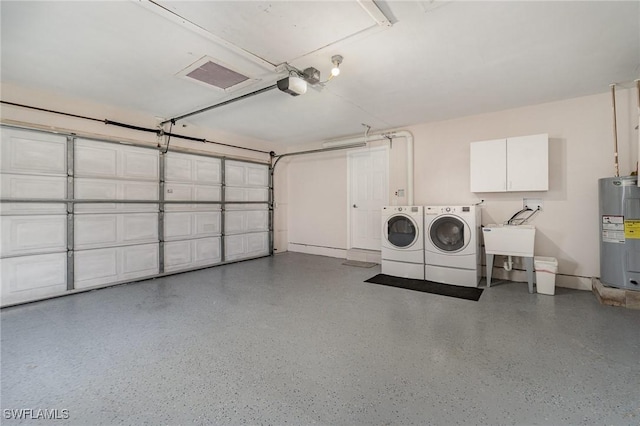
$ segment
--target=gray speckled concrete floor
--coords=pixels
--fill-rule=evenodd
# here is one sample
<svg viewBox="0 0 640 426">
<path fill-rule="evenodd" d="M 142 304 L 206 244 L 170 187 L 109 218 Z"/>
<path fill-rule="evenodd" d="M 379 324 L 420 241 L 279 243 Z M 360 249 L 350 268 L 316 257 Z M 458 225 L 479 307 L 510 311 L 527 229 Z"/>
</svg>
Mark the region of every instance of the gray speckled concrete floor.
<svg viewBox="0 0 640 426">
<path fill-rule="evenodd" d="M 557 289 L 556 296 L 528 294 L 526 283 L 507 283 L 486 289 L 478 302 L 363 283 L 380 270 L 345 266 L 343 260 L 287 252 L 274 257 L 224 266 L 5 309 L 1 312 L 1 401 L 3 424 L 20 423 L 7 419 L 6 409 L 68 409 L 69 419 L 50 422 L 34 419 L 33 424 L 287 424 L 372 425 L 395 424 L 640 424 L 640 311 L 601 306 L 590 292 Z"/>
</svg>

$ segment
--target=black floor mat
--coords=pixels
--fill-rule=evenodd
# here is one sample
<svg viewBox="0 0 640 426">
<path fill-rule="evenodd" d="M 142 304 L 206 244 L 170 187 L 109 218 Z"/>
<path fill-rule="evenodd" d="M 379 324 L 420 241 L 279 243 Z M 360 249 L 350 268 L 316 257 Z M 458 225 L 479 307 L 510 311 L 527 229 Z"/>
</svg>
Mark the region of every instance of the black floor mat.
<svg viewBox="0 0 640 426">
<path fill-rule="evenodd" d="M 383 274 L 379 274 L 365 281 L 365 282 L 390 286 L 435 294 L 465 299 L 469 300 L 478 301 L 483 291 L 479 288 L 458 286 L 443 284 L 424 280 L 403 278 Z"/>
</svg>

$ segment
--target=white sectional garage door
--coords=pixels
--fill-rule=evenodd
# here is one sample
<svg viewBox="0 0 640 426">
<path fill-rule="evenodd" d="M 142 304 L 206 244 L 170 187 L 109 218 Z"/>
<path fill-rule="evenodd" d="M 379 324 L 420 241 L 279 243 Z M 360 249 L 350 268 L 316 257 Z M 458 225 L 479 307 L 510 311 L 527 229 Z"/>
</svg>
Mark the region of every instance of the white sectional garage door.
<svg viewBox="0 0 640 426">
<path fill-rule="evenodd" d="M 2 128 L 0 143 L 0 198 L 7 200 L 0 205 L 0 221 L 1 243 L 0 248 L 1 292 L 2 304 L 31 299 L 67 291 L 67 210 L 65 202 L 29 203 L 7 201 L 12 199 L 49 200 L 55 199 L 64 200 L 67 194 L 67 138 L 63 136 L 15 129 Z"/>
<path fill-rule="evenodd" d="M 84 288 L 159 274 L 159 247 L 158 224 L 159 204 L 117 203 L 102 203 L 77 203 L 74 217 L 74 270 L 75 288 Z M 77 139 L 75 146 L 74 158 L 75 186 L 74 193 L 77 200 L 111 200 L 118 201 L 159 200 L 159 154 L 157 150 L 91 140 Z"/>
<path fill-rule="evenodd" d="M 230 203 L 226 205 L 225 226 L 225 260 L 237 260 L 270 254 L 269 235 L 269 212 L 268 208 L 269 180 L 269 168 L 265 165 L 229 160 L 225 164 L 225 201 Z"/>
<path fill-rule="evenodd" d="M 60 294 L 77 289 L 93 288 L 234 261 L 270 255 L 269 166 L 264 164 L 176 152 L 161 153 L 156 149 L 2 126 L 1 140 L 0 231 L 1 304 L 6 305 Z"/>
<path fill-rule="evenodd" d="M 173 202 L 165 204 L 164 223 L 164 270 L 169 272 L 211 265 L 221 262 L 221 205 L 211 202 L 221 202 L 221 159 L 181 153 L 169 152 L 164 156 L 165 168 L 164 199 Z"/>
</svg>

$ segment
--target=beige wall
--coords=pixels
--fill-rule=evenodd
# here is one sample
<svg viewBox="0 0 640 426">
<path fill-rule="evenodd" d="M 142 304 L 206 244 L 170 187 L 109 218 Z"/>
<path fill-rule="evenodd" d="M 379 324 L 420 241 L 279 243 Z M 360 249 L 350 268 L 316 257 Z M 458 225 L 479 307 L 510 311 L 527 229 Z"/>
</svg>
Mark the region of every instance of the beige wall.
<svg viewBox="0 0 640 426">
<path fill-rule="evenodd" d="M 84 101 L 63 96 L 55 93 L 17 86 L 5 83 L 0 86 L 3 101 L 26 105 L 68 113 L 102 120 L 106 119 L 136 126 L 155 129 L 160 120 L 155 117 L 138 112 Z M 3 104 L 0 104 L 0 116 L 3 124 L 9 124 L 33 127 L 62 132 L 72 132 L 85 136 L 110 140 L 129 141 L 141 144 L 157 145 L 158 141 L 155 134 L 131 130 L 93 121 Z M 273 144 L 253 139 L 243 138 L 190 125 L 187 119 L 183 122 L 178 122 L 172 131 L 177 134 L 268 151 L 275 150 Z M 170 142 L 171 147 L 206 153 L 269 162 L 269 155 L 231 148 L 213 144 L 190 141 L 172 138 Z"/>
<path fill-rule="evenodd" d="M 598 179 L 614 174 L 611 97 L 609 93 L 440 122 L 407 127 L 414 135 L 415 201 L 416 205 L 469 204 L 484 200 L 482 224 L 501 223 L 522 208 L 523 197 L 542 198 L 545 209 L 532 220 L 537 229 L 535 255 L 556 257 L 559 262 L 558 285 L 577 288 L 590 288 L 590 277 L 599 275 L 598 220 Z M 332 253 L 339 255 L 347 249 L 347 164 L 345 151 L 328 154 L 292 158 L 286 168 L 288 176 L 288 238 L 290 250 L 300 250 L 300 245 L 316 246 L 334 249 Z M 469 143 L 475 141 L 548 132 L 550 139 L 550 189 L 546 192 L 485 194 L 472 194 L 469 189 Z M 617 96 L 620 162 L 620 175 L 627 175 L 636 168 L 637 147 L 635 91 L 619 89 Z M 401 139 L 393 142 L 391 158 L 390 199 L 392 204 L 402 204 L 404 200 L 392 196 L 395 189 L 406 188 L 406 143 Z M 496 276 L 526 281 L 522 270 Z M 326 250 L 321 254 L 332 254 Z"/>
</svg>

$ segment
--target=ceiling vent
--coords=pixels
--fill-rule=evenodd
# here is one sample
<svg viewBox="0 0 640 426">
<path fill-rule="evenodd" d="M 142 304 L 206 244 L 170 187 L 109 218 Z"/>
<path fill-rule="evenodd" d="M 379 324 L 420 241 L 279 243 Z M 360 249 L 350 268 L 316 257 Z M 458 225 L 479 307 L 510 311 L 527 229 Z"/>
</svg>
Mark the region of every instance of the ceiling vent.
<svg viewBox="0 0 640 426">
<path fill-rule="evenodd" d="M 210 57 L 205 56 L 189 66 L 177 74 L 179 76 L 217 90 L 228 92 L 244 87 L 255 82 L 255 80 Z"/>
</svg>

